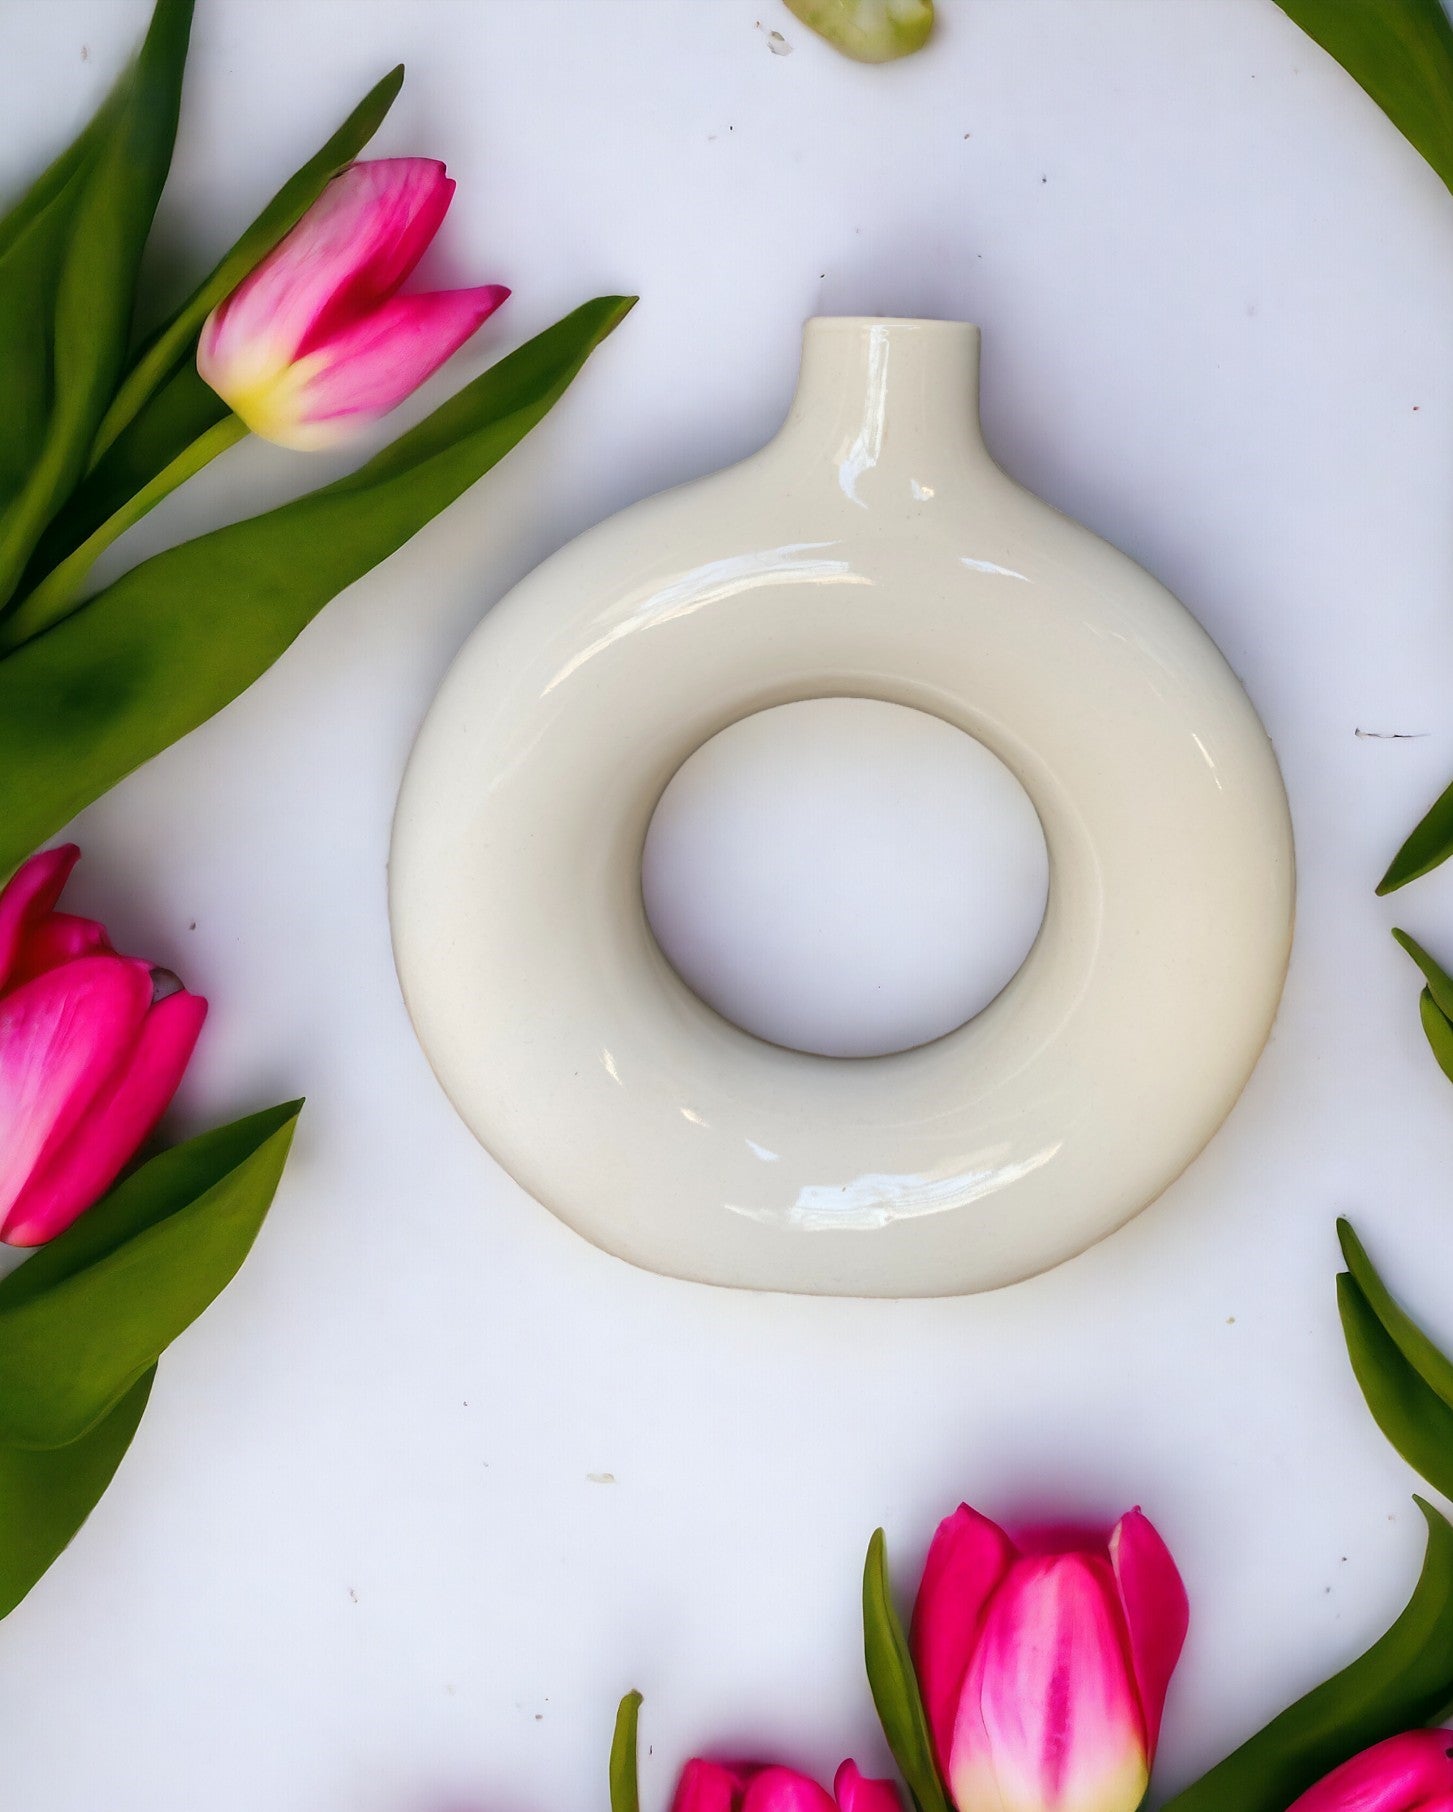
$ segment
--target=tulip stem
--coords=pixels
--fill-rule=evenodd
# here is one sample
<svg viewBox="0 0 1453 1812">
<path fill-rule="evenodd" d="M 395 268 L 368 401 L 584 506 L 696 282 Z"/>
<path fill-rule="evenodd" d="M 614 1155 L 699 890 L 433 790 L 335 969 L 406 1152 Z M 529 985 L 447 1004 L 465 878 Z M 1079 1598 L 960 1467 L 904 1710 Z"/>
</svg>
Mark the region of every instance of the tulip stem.
<svg viewBox="0 0 1453 1812">
<path fill-rule="evenodd" d="M 609 1759 L 609 1801 L 611 1812 L 640 1812 L 637 1753 L 639 1712 L 643 1695 L 633 1690 L 622 1698 L 618 1710 Z"/>
<path fill-rule="evenodd" d="M 239 417 L 230 413 L 197 438 L 97 528 L 29 592 L 8 617 L 0 621 L 0 656 L 57 624 L 78 608 L 85 577 L 101 553 L 166 497 L 218 455 L 244 438 L 249 431 Z"/>
</svg>

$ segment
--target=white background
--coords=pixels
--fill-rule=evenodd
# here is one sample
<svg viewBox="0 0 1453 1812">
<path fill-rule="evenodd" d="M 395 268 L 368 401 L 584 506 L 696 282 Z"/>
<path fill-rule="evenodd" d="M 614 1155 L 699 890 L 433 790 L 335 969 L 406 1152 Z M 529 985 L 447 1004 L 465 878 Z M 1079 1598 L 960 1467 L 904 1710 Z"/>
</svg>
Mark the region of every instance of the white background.
<svg viewBox="0 0 1453 1812">
<path fill-rule="evenodd" d="M 100 1513 L 0 1635 L 0 1794 L 13 1812 L 541 1812 L 604 1806 L 606 1745 L 618 1693 L 645 1690 L 645 1804 L 656 1812 L 689 1751 L 746 1750 L 826 1771 L 845 1753 L 881 1762 L 860 1670 L 856 1578 L 867 1534 L 884 1522 L 906 1586 L 936 1519 L 963 1496 L 1002 1516 L 1147 1507 L 1184 1566 L 1195 1625 L 1169 1710 L 1160 1787 L 1169 1792 L 1379 1632 L 1405 1599 L 1422 1549 L 1409 1474 L 1376 1434 L 1349 1381 L 1333 1304 L 1334 1212 L 1351 1210 L 1397 1287 L 1453 1339 L 1453 1094 L 1420 1042 L 1414 974 L 1386 934 L 1395 921 L 1453 952 L 1453 874 L 1381 903 L 1371 889 L 1399 837 L 1453 772 L 1453 201 L 1369 101 L 1266 0 L 949 0 L 932 50 L 887 70 L 845 63 L 767 0 L 201 0 L 178 159 L 152 275 L 160 297 L 196 273 L 392 61 L 410 78 L 376 148 L 444 156 L 461 186 L 437 269 L 445 281 L 506 280 L 516 295 L 430 398 L 591 293 L 637 289 L 645 299 L 546 424 L 471 496 L 328 611 L 250 695 L 85 815 L 76 903 L 211 997 L 214 1015 L 175 1119 L 181 1131 L 306 1091 L 298 1150 L 255 1254 L 225 1297 L 167 1356 L 141 1433 Z M 1190 1174 L 1124 1233 L 1050 1276 L 986 1299 L 892 1304 L 744 1296 L 655 1279 L 595 1253 L 514 1188 L 454 1119 L 409 1032 L 390 965 L 383 886 L 390 810 L 411 735 L 453 651 L 492 600 L 567 537 L 635 498 L 753 449 L 785 409 L 801 317 L 814 311 L 948 314 L 984 325 L 987 436 L 1009 471 L 1154 570 L 1217 636 L 1273 732 L 1293 802 L 1302 874 L 1299 937 L 1278 1031 L 1237 1113 Z M 83 120 L 145 22 L 143 0 L 0 0 L 0 182 L 18 186 Z M 326 465 L 248 444 L 144 527 L 141 549 L 295 491 Z"/>
</svg>

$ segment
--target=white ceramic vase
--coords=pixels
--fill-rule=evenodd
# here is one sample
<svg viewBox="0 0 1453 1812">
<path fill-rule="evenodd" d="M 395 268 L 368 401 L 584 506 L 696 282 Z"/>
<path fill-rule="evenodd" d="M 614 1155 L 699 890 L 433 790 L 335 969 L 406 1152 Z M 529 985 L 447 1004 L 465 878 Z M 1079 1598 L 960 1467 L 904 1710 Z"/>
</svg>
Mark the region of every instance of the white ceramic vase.
<svg viewBox="0 0 1453 1812">
<path fill-rule="evenodd" d="M 396 953 L 408 1008 L 436 1071 L 467 1123 L 526 1189 L 599 1246 L 657 1271 L 723 1284 L 815 1292 L 908 1296 L 976 1290 L 1032 1275 L 1109 1233 L 1158 1194 L 1196 1155 L 1234 1103 L 1269 1035 L 1293 929 L 1293 859 L 1285 797 L 1267 736 L 1214 644 L 1172 596 L 1122 555 L 1023 490 L 989 458 L 977 425 L 978 330 L 958 323 L 826 318 L 808 323 L 800 385 L 781 433 L 743 464 L 627 509 L 546 562 L 492 611 L 457 660 L 422 731 L 401 793 L 390 878 Z M 886 700 L 934 714 L 981 740 L 1011 768 L 1038 809 L 1051 860 L 1044 926 L 1023 968 L 982 1014 L 935 1043 L 885 1058 L 812 1057 L 754 1040 L 696 999 L 661 956 L 641 908 L 640 853 L 655 803 L 683 759 L 732 721 L 795 699 L 839 695 Z"/>
</svg>

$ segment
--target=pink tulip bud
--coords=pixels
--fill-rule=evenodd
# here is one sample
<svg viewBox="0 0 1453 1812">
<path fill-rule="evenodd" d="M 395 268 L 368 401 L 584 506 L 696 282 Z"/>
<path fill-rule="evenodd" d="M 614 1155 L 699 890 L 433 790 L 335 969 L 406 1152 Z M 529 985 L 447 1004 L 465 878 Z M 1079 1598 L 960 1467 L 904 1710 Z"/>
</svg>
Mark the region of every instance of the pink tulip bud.
<svg viewBox="0 0 1453 1812">
<path fill-rule="evenodd" d="M 171 974 L 114 952 L 102 925 L 54 910 L 80 851 L 72 844 L 37 854 L 20 869 L 0 894 L 0 1239 L 15 1246 L 36 1246 L 54 1237 L 107 1190 L 160 1118 L 180 1082 L 206 1015 L 206 1001 L 182 988 Z"/>
<path fill-rule="evenodd" d="M 754 1764 L 727 1764 L 695 1759 L 684 1767 L 674 1798 L 672 1812 L 903 1812 L 897 1788 L 891 1781 L 865 1778 L 851 1761 L 844 1762 L 838 1770 L 831 1794 L 809 1777 L 783 1767 Z"/>
<path fill-rule="evenodd" d="M 198 347 L 198 373 L 255 434 L 286 447 L 310 450 L 332 445 L 391 410 L 425 381 L 510 294 L 499 286 L 404 296 L 397 293 L 435 237 L 456 187 L 436 160 L 401 158 L 358 162 L 335 177 L 307 213 L 204 323 Z"/>
<path fill-rule="evenodd" d="M 1417 1730 L 1381 1742 L 1341 1766 L 1296 1800 L 1289 1812 L 1453 1812 L 1453 1730 Z"/>
<path fill-rule="evenodd" d="M 1189 1609 L 1183 1585 L 1168 1550 L 1139 1509 L 1125 1515 L 1105 1540 L 1039 1530 L 1014 1543 L 998 1526 L 965 1505 L 941 1523 L 930 1549 L 915 1606 L 911 1641 L 939 1767 L 960 1812 L 1136 1812 L 1146 1794 L 1167 1687 L 1185 1637 Z"/>
</svg>

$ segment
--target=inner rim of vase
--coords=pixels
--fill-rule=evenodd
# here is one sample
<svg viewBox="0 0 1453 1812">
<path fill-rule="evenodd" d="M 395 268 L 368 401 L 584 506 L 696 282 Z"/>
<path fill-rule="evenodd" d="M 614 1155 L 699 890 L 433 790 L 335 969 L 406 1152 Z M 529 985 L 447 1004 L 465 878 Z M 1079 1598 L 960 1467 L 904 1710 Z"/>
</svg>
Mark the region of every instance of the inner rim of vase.
<svg viewBox="0 0 1453 1812">
<path fill-rule="evenodd" d="M 873 1057 L 921 1047 L 973 1020 L 1020 970 L 1039 932 L 1048 898 L 1048 855 L 1036 810 L 1014 774 L 985 745 L 937 716 L 881 700 L 839 695 L 777 705 L 738 720 L 697 749 L 679 767 L 653 813 L 642 858 L 642 890 L 648 925 L 667 962 L 690 990 L 732 1024 L 767 1042 L 824 1057 Z"/>
</svg>

